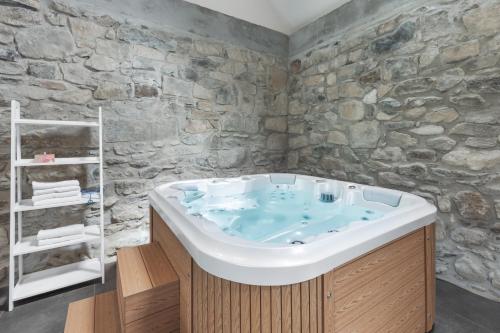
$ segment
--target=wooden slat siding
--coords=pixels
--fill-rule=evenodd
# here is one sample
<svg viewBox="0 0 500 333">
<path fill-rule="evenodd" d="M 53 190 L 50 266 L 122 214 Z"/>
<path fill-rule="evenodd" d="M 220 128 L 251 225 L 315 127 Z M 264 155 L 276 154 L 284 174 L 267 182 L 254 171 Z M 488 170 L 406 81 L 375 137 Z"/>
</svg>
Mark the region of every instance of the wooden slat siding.
<svg viewBox="0 0 500 333">
<path fill-rule="evenodd" d="M 152 245 L 141 246 L 138 248 L 142 256 L 143 262 L 144 260 L 144 265 L 148 273 L 152 286 L 155 287 L 172 282 L 178 280 L 178 278 L 175 272 L 169 266 L 164 264 L 166 262 L 170 263 L 157 243 L 150 244 Z"/>
<path fill-rule="evenodd" d="M 173 268 L 163 252 L 163 251 L 157 242 L 140 246 L 138 248 L 140 252 L 152 286 L 154 288 L 149 295 L 145 295 L 147 298 L 146 304 L 141 304 L 142 309 L 141 312 L 149 314 L 160 311 L 168 307 L 175 306 L 179 306 L 179 280 Z"/>
<path fill-rule="evenodd" d="M 95 301 L 94 297 L 90 297 L 76 302 L 70 303 L 68 310 L 64 333 L 94 333 L 94 309 Z"/>
<path fill-rule="evenodd" d="M 204 274 L 202 269 L 198 267 L 199 271 L 198 278 L 198 284 L 199 288 L 198 295 L 198 302 L 197 307 L 199 312 L 198 315 L 199 322 L 198 323 L 199 328 L 200 326 L 200 331 L 201 333 L 205 333 L 205 328 L 203 325 L 203 317 L 204 317 L 203 313 L 204 293 L 203 288 Z"/>
<path fill-rule="evenodd" d="M 432 330 L 434 324 L 436 308 L 435 302 L 436 292 L 435 262 L 435 224 L 433 224 L 425 227 L 425 244 L 426 266 L 426 331 L 428 332 Z"/>
<path fill-rule="evenodd" d="M 193 288 L 195 288 L 193 291 L 194 300 L 193 307 L 193 321 L 196 313 L 196 321 L 194 321 L 192 325 L 196 330 L 197 333 L 204 333 L 203 320 L 203 289 L 202 285 L 203 277 L 203 273 L 200 267 L 193 262 Z"/>
<path fill-rule="evenodd" d="M 251 325 L 250 302 L 250 286 L 247 284 L 240 284 L 240 310 L 241 314 L 240 317 L 241 333 L 250 333 Z"/>
<path fill-rule="evenodd" d="M 281 305 L 282 311 L 281 310 L 282 316 L 282 333 L 291 333 L 292 327 L 291 309 L 292 305 L 291 294 L 291 286 L 289 285 L 283 285 L 285 286 L 281 286 L 281 301 L 282 301 Z"/>
<path fill-rule="evenodd" d="M 281 307 L 281 286 L 271 286 L 271 329 L 272 333 L 281 333 L 282 318 Z"/>
<path fill-rule="evenodd" d="M 193 320 L 192 324 L 193 332 L 196 333 L 200 332 L 200 330 L 197 323 L 198 323 L 198 316 L 199 312 L 198 307 L 198 299 L 199 301 L 198 295 L 199 287 L 197 283 L 198 283 L 198 271 L 199 273 L 198 266 L 194 263 L 193 262 L 192 269 L 192 294 L 193 292 L 192 299 L 192 320 Z"/>
<path fill-rule="evenodd" d="M 413 302 L 405 302 L 410 304 L 399 309 L 394 314 L 392 320 L 390 320 L 380 329 L 376 332 L 393 333 L 402 333 L 400 332 L 409 333 L 409 332 L 422 333 L 425 331 L 425 298 L 424 291 L 421 289 L 419 294 Z"/>
<path fill-rule="evenodd" d="M 423 252 L 416 252 L 410 258 L 406 264 L 392 269 L 379 276 L 374 276 L 372 282 L 363 286 L 340 300 L 335 299 L 335 328 L 339 329 L 356 319 L 373 307 L 375 307 L 395 290 L 400 288 L 408 283 L 418 272 L 423 270 L 424 264 L 424 259 Z"/>
<path fill-rule="evenodd" d="M 301 305 L 302 333 L 309 333 L 310 331 L 310 325 L 309 292 L 309 284 L 307 281 L 301 283 Z"/>
<path fill-rule="evenodd" d="M 215 328 L 215 332 L 218 333 L 222 332 L 222 326 L 223 320 L 222 315 L 224 310 L 225 310 L 222 305 L 222 279 L 218 278 L 215 278 L 214 283 L 214 297 L 215 301 L 214 305 L 215 307 L 214 314 Z"/>
<path fill-rule="evenodd" d="M 153 242 L 153 221 L 155 212 L 152 206 L 149 206 L 149 221 L 150 225 L 149 232 L 149 242 Z"/>
<path fill-rule="evenodd" d="M 147 317 L 153 313 L 158 312 L 170 307 L 179 305 L 179 280 L 175 272 L 157 242 L 136 247 L 124 248 L 118 250 L 117 259 L 119 263 L 117 273 L 120 282 L 118 286 L 122 298 L 120 299 L 123 322 L 125 326 L 134 321 Z"/>
<path fill-rule="evenodd" d="M 203 332 L 207 332 L 208 328 L 208 304 L 207 295 L 208 289 L 207 291 L 208 279 L 208 274 L 206 271 L 202 270 L 202 294 L 201 298 L 202 306 L 201 312 L 202 322 L 202 328 Z"/>
<path fill-rule="evenodd" d="M 223 320 L 223 333 L 227 333 L 231 332 L 231 286 L 229 281 L 227 280 L 222 280 L 222 294 L 223 314 L 222 312 Z"/>
<path fill-rule="evenodd" d="M 125 324 L 124 307 L 125 307 L 121 284 L 120 274 L 116 274 L 117 297 L 118 308 L 120 325 L 120 326 L 123 331 L 125 328 Z M 116 267 L 117 272 L 120 268 L 120 264 L 117 260 Z"/>
<path fill-rule="evenodd" d="M 313 333 L 317 333 L 317 304 L 316 299 L 317 301 L 316 279 L 313 279 L 309 281 L 309 294 L 310 316 L 310 332 Z"/>
<path fill-rule="evenodd" d="M 197 328 L 196 323 L 198 320 L 198 312 L 196 309 L 198 301 L 196 296 L 198 292 L 198 284 L 197 286 L 196 282 L 198 279 L 198 269 L 197 269 L 195 264 L 193 262 L 193 266 L 191 270 L 192 276 L 191 291 L 193 294 L 191 298 L 192 315 L 191 319 L 194 321 L 192 323 L 193 333 L 197 333 L 198 331 L 198 326 Z"/>
<path fill-rule="evenodd" d="M 123 330 L 129 322 L 136 320 L 144 316 L 143 308 L 140 303 L 144 301 L 143 294 L 152 289 L 152 285 L 140 251 L 135 246 L 118 250 L 117 255 L 118 269 L 117 274 L 119 282 L 118 288 L 119 292 L 121 305 L 120 308 L 121 313 L 120 317 L 122 320 L 121 326 Z"/>
<path fill-rule="evenodd" d="M 261 331 L 261 287 L 252 285 L 250 288 L 250 303 L 251 311 L 250 309 L 251 317 L 251 333 L 260 333 Z"/>
<path fill-rule="evenodd" d="M 121 280 L 121 289 L 124 297 L 152 289 L 152 285 L 140 251 L 137 247 L 121 248 L 117 253 L 117 260 L 125 264 L 119 266 L 121 274 L 119 273 Z"/>
<path fill-rule="evenodd" d="M 231 287 L 231 306 L 230 311 L 231 309 L 231 332 L 236 333 L 236 332 L 240 332 L 241 328 L 241 322 L 240 299 L 240 284 L 238 283 L 232 282 L 230 283 Z"/>
<path fill-rule="evenodd" d="M 367 283 L 371 282 L 373 276 L 377 276 L 383 272 L 402 264 L 407 260 L 409 254 L 412 250 L 421 249 L 424 238 L 423 229 L 410 235 L 406 238 L 396 241 L 356 260 L 351 262 L 336 269 L 334 287 L 333 291 L 337 300 L 342 298 Z"/>
<path fill-rule="evenodd" d="M 108 292 L 74 302 L 70 303 L 68 309 L 64 333 L 118 333 L 122 332 L 120 327 L 116 291 Z"/>
<path fill-rule="evenodd" d="M 158 214 L 153 209 L 153 218 L 152 222 L 153 234 L 153 241 L 157 241 L 167 256 L 172 266 L 179 277 L 180 289 L 180 333 L 192 333 L 192 282 L 191 278 L 192 262 L 191 256 L 187 252 Z"/>
<path fill-rule="evenodd" d="M 323 333 L 323 281 L 323 277 L 321 276 L 317 278 L 316 277 L 317 292 L 316 296 L 317 302 L 317 329 L 318 333 Z"/>
<path fill-rule="evenodd" d="M 146 332 L 151 333 L 177 332 L 179 329 L 179 306 L 174 306 L 154 313 L 147 316 L 131 322 L 122 330 L 120 327 L 116 296 L 116 291 L 112 291 L 71 303 L 68 309 L 68 315 L 65 327 L 65 333 L 142 333 Z"/>
<path fill-rule="evenodd" d="M 94 318 L 95 321 L 94 330 L 95 333 L 120 333 L 121 329 L 119 321 L 119 318 L 117 302 L 117 296 L 115 291 L 95 295 Z"/>
<path fill-rule="evenodd" d="M 322 296 L 323 310 L 323 328 L 325 333 L 331 333 L 335 332 L 335 296 L 333 293 L 334 288 L 335 270 L 333 270 L 323 275 L 323 292 Z"/>
<path fill-rule="evenodd" d="M 360 332 L 374 332 L 376 326 L 380 332 L 410 332 L 419 333 L 426 328 L 425 312 L 434 308 L 434 303 L 430 296 L 432 288 L 430 274 L 433 274 L 433 267 L 428 264 L 435 251 L 430 241 L 426 239 L 426 233 L 433 232 L 422 229 L 373 251 L 315 279 L 294 285 L 269 287 L 261 286 L 249 286 L 213 277 L 212 291 L 208 291 L 211 284 L 208 280 L 211 275 L 207 274 L 207 282 L 204 288 L 202 280 L 198 289 L 195 277 L 192 283 L 193 294 L 192 298 L 193 318 L 198 305 L 209 301 L 213 292 L 214 332 L 262 332 L 266 333 L 287 332 L 346 332 L 354 333 L 358 331 L 357 325 L 369 322 L 368 329 Z M 408 276 L 423 274 L 419 281 L 421 294 L 416 295 Z M 201 323 L 200 332 L 209 332 L 209 328 Z M 404 297 L 397 297 L 397 292 L 406 292 Z M 199 292 L 201 297 L 199 303 L 194 300 Z M 217 281 L 220 281 L 220 297 L 217 290 Z M 220 299 L 220 316 L 218 313 L 218 299 Z M 371 292 L 369 286 L 373 287 L 377 292 Z M 419 311 L 423 313 L 422 319 L 418 315 Z M 201 276 L 204 271 L 198 267 Z M 207 326 L 208 324 L 208 304 L 207 306 Z M 352 320 L 353 315 L 360 320 Z M 384 277 L 388 280 L 393 282 L 384 282 Z M 287 321 L 289 312 L 291 321 Z M 299 298 L 296 303 L 293 298 Z M 196 317 L 201 318 L 201 312 Z M 290 303 L 290 310 L 286 307 Z M 391 271 L 391 276 L 386 274 Z M 406 303 L 402 305 L 403 299 Z"/>
<path fill-rule="evenodd" d="M 292 309 L 291 313 L 292 319 L 292 332 L 295 333 L 300 333 L 301 331 L 301 327 L 302 323 L 301 318 L 301 305 L 300 288 L 300 284 L 295 284 L 291 285 L 291 291 Z"/>
<path fill-rule="evenodd" d="M 270 287 L 262 286 L 264 287 L 260 287 L 261 293 L 261 329 L 262 333 L 271 333 L 272 331 L 271 314 L 271 287 Z"/>
<path fill-rule="evenodd" d="M 213 275 L 209 274 L 208 273 L 207 293 L 208 301 L 208 305 L 207 309 L 208 313 L 208 323 L 207 332 L 209 333 L 213 333 L 215 328 L 215 300 L 214 279 Z"/>
<path fill-rule="evenodd" d="M 423 272 L 395 292 L 383 299 L 382 301 L 341 328 L 336 329 L 335 333 L 348 333 L 376 332 L 380 330 L 385 331 L 384 326 L 390 326 L 396 323 L 403 318 L 410 316 L 406 321 L 412 322 L 419 317 L 424 321 L 424 292 L 425 278 Z M 421 304 L 418 311 L 412 310 L 416 304 Z"/>
<path fill-rule="evenodd" d="M 160 246 L 156 242 L 144 245 L 119 249 L 117 255 L 117 278 L 118 298 L 120 313 L 120 327 L 123 332 L 132 333 L 134 329 L 140 330 L 145 327 L 157 326 L 159 331 L 162 327 L 147 321 L 152 319 L 152 315 L 173 307 L 179 308 L 179 280 L 175 272 Z M 179 326 L 179 318 L 168 317 L 174 323 L 167 323 L 160 321 L 164 327 L 175 325 Z"/>
<path fill-rule="evenodd" d="M 145 333 L 143 332 L 154 333 L 177 332 L 179 329 L 179 321 L 180 311 L 179 307 L 171 307 L 164 310 L 153 314 L 147 317 L 140 320 L 137 320 L 127 325 L 127 329 L 123 333 Z M 173 320 L 173 318 L 177 318 L 177 320 Z"/>
<path fill-rule="evenodd" d="M 166 302 L 174 307 L 178 302 L 177 293 L 178 295 L 178 287 L 176 286 L 172 288 L 166 288 L 160 291 L 153 289 L 134 295 L 125 298 L 125 326 L 132 322 L 148 316 L 153 313 L 161 311 L 170 306 L 165 306 Z M 175 294 L 169 297 L 173 292 Z"/>
<path fill-rule="evenodd" d="M 397 330 L 387 331 L 380 331 L 386 333 L 397 333 L 401 332 L 410 333 L 419 333 L 426 332 L 426 327 L 425 329 L 426 323 L 422 318 L 417 318 L 413 323 L 409 322 L 405 323 L 407 324 L 401 328 Z M 422 304 L 422 312 L 425 312 L 425 304 Z"/>
</svg>

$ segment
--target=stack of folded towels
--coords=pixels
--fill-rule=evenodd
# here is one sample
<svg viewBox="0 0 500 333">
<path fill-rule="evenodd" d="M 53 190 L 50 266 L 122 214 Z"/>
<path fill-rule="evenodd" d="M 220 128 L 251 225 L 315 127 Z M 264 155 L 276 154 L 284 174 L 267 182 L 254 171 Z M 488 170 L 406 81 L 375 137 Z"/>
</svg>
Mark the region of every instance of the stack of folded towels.
<svg viewBox="0 0 500 333">
<path fill-rule="evenodd" d="M 85 229 L 83 224 L 75 224 L 66 226 L 52 229 L 40 230 L 37 235 L 36 238 L 38 246 L 42 246 L 64 242 L 81 238 L 84 236 Z"/>
<path fill-rule="evenodd" d="M 69 181 L 51 182 L 38 182 L 34 181 L 32 182 L 33 192 L 32 201 L 34 206 L 47 205 L 66 203 L 81 201 L 81 188 L 78 180 L 67 180 Z"/>
</svg>

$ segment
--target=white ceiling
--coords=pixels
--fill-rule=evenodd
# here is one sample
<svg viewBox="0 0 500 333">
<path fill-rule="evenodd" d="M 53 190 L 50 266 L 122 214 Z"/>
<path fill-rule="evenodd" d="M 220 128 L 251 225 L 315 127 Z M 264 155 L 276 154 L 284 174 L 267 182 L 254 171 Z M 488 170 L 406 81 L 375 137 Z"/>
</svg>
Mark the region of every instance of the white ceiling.
<svg viewBox="0 0 500 333">
<path fill-rule="evenodd" d="M 187 1 L 240 19 L 278 31 L 289 35 L 322 16 L 350 1 L 351 0 L 185 0 Z"/>
</svg>

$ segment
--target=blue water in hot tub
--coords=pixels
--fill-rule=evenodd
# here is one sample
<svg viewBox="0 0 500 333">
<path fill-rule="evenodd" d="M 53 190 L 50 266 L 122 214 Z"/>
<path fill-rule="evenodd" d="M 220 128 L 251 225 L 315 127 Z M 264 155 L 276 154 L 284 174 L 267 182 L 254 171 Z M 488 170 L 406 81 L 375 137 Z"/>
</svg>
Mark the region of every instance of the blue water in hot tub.
<svg viewBox="0 0 500 333">
<path fill-rule="evenodd" d="M 188 214 L 201 216 L 217 225 L 227 234 L 249 240 L 267 243 L 282 244 L 303 244 L 318 234 L 337 232 L 348 226 L 355 221 L 367 222 L 384 216 L 381 212 L 361 206 L 345 206 L 341 202 L 325 203 L 314 197 L 311 193 L 292 189 L 273 188 L 265 190 L 236 195 L 220 197 L 213 197 L 199 191 L 185 191 L 185 198 L 181 202 L 187 209 Z"/>
</svg>

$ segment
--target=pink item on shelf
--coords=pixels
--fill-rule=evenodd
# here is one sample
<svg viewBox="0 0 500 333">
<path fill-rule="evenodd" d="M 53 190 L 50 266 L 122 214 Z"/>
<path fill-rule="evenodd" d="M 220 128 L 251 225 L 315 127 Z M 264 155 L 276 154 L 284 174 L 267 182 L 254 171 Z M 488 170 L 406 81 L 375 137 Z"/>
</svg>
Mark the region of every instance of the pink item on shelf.
<svg viewBox="0 0 500 333">
<path fill-rule="evenodd" d="M 35 162 L 40 163 L 45 163 L 54 162 L 55 160 L 55 154 L 48 154 L 44 152 L 43 154 L 36 154 L 34 160 Z"/>
</svg>

